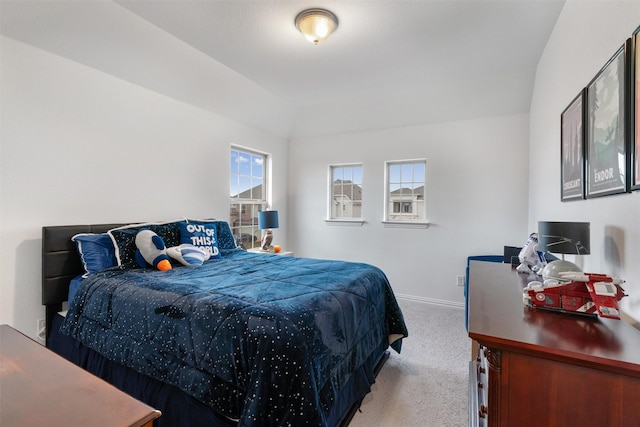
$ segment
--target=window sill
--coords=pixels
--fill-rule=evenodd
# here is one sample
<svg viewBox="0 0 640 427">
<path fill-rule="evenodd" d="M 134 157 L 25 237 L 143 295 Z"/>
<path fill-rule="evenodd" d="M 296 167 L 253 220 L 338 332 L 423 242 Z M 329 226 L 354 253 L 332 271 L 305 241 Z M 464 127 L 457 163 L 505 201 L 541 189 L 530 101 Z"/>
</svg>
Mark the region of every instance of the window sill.
<svg viewBox="0 0 640 427">
<path fill-rule="evenodd" d="M 385 228 L 402 228 L 419 229 L 423 228 L 425 229 L 430 226 L 430 222 L 424 222 L 402 221 L 381 221 Z"/>
<path fill-rule="evenodd" d="M 362 219 L 324 219 L 327 224 L 327 225 L 348 226 L 361 226 L 366 222 Z"/>
</svg>

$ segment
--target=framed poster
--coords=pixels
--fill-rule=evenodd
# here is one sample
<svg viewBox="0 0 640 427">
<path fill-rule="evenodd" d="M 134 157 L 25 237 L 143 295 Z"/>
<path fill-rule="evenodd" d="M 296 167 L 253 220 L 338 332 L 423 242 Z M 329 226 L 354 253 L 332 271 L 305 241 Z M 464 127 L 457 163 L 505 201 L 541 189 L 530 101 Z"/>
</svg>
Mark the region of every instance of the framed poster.
<svg viewBox="0 0 640 427">
<path fill-rule="evenodd" d="M 589 198 L 627 192 L 627 152 L 626 93 L 625 89 L 626 81 L 625 55 L 627 51 L 624 44 L 613 56 L 587 86 L 586 121 L 586 197 Z"/>
<path fill-rule="evenodd" d="M 631 109 L 633 116 L 630 122 L 632 135 L 630 147 L 630 164 L 629 173 L 631 178 L 630 189 L 635 190 L 640 189 L 640 26 L 633 32 L 631 52 L 631 78 L 632 84 L 631 92 L 632 96 Z"/>
<path fill-rule="evenodd" d="M 585 90 L 582 90 L 571 102 L 561 114 L 561 200 L 563 201 L 583 199 L 585 197 L 584 184 L 584 143 L 585 139 L 584 124 L 584 100 Z"/>
</svg>

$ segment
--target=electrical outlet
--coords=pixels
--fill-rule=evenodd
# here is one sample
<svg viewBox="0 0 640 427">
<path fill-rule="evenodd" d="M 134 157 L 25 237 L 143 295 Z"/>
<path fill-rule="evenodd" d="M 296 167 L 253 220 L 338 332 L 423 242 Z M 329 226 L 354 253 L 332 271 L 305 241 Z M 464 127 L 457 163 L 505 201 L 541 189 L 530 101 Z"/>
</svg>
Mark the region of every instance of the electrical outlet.
<svg viewBox="0 0 640 427">
<path fill-rule="evenodd" d="M 41 341 L 45 341 L 46 337 L 46 319 L 42 318 L 44 319 L 39 319 L 37 320 L 36 331 L 36 335 Z"/>
<path fill-rule="evenodd" d="M 458 275 L 457 274 L 456 279 L 457 286 L 463 287 L 465 283 L 465 276 L 463 275 Z"/>
</svg>

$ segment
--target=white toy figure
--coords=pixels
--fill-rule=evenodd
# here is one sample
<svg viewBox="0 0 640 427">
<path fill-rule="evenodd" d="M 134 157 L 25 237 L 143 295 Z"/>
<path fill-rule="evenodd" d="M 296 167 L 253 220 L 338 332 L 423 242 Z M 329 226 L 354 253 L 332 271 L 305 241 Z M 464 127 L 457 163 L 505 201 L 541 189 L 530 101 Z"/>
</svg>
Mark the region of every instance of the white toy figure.
<svg viewBox="0 0 640 427">
<path fill-rule="evenodd" d="M 538 233 L 531 233 L 525 245 L 520 252 L 518 256 L 520 264 L 516 269 L 519 273 L 527 273 L 542 271 L 546 264 L 546 261 L 542 252 L 538 251 Z"/>
</svg>

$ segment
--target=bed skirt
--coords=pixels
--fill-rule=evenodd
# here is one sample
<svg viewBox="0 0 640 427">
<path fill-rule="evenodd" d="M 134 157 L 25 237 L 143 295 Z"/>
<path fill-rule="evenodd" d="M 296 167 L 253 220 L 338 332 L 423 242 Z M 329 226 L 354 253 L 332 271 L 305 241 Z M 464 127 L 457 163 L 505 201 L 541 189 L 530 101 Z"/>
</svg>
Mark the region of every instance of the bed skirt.
<svg viewBox="0 0 640 427">
<path fill-rule="evenodd" d="M 47 347 L 68 360 L 108 382 L 128 394 L 162 412 L 162 416 L 154 421 L 154 427 L 199 426 L 231 427 L 237 426 L 237 422 L 226 417 L 175 387 L 141 374 L 120 364 L 107 359 L 91 349 L 82 345 L 69 336 L 63 335 L 58 332 L 64 317 L 58 313 L 54 318 L 50 335 L 47 341 Z M 386 340 L 372 354 L 363 365 L 353 374 L 332 408 L 329 418 L 329 426 L 347 426 L 365 395 L 369 392 L 377 374 L 389 355 Z"/>
</svg>

